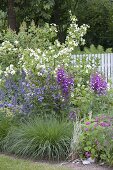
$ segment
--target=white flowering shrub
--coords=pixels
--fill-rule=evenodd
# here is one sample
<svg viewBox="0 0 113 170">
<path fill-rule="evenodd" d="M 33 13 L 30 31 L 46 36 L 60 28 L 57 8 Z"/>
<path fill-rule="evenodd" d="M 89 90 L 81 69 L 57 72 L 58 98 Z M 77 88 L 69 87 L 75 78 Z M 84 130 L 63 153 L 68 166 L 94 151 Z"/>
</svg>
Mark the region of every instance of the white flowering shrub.
<svg viewBox="0 0 113 170">
<path fill-rule="evenodd" d="M 19 60 L 18 56 L 21 50 L 20 49 L 19 47 L 18 49 L 17 42 L 14 43 L 16 44 L 12 44 L 8 41 L 6 41 L 2 43 L 0 47 L 0 61 L 2 69 L 5 70 L 7 66 L 8 68 L 10 64 L 16 65 L 14 66 L 17 67 L 17 64 Z"/>
<path fill-rule="evenodd" d="M 87 31 L 88 26 L 86 25 L 78 26 L 76 17 L 71 15 L 71 22 L 70 26 L 67 31 L 67 36 L 65 41 L 66 42 L 62 44 L 55 38 L 57 30 L 55 24 L 49 27 L 48 23 L 44 28 L 36 28 L 34 24 L 29 28 L 27 32 L 25 27 L 21 27 L 19 34 L 17 36 L 14 32 L 14 36 L 11 36 L 12 32 L 7 33 L 4 37 L 5 41 L 1 44 L 0 49 L 1 74 L 1 79 L 5 80 L 11 75 L 18 83 L 11 85 L 15 90 L 17 94 L 18 91 L 17 88 L 22 83 L 23 79 L 22 79 L 20 84 L 18 81 L 20 79 L 19 72 L 24 72 L 26 76 L 23 83 L 20 88 L 26 85 L 22 91 L 26 92 L 22 99 L 28 100 L 29 95 L 29 101 L 26 101 L 26 108 L 28 108 L 28 103 L 30 102 L 30 106 L 33 112 L 33 107 L 35 108 L 34 110 L 39 112 L 47 110 L 50 112 L 53 110 L 53 112 L 60 112 L 60 110 L 69 112 L 69 107 L 76 108 L 81 111 L 80 106 L 81 108 L 81 103 L 83 104 L 88 91 L 89 91 L 88 82 L 92 69 L 96 69 L 97 63 L 92 63 L 93 59 L 88 62 L 85 56 L 82 61 L 78 58 L 74 64 L 72 59 L 73 50 L 79 45 L 83 45 L 85 42 L 84 38 L 83 38 Z M 70 82 L 70 78 L 74 80 L 74 88 L 70 90 L 70 95 L 68 99 L 69 100 L 65 100 L 61 92 L 61 89 L 67 87 Z M 68 78 L 66 77 L 61 81 L 66 81 L 58 86 L 56 78 L 57 76 L 57 71 L 61 68 L 68 72 Z M 37 100 L 36 91 L 36 89 L 41 91 L 37 93 L 39 97 Z M 21 111 L 23 111 L 21 103 L 20 105 Z M 20 104 L 20 101 L 16 102 Z M 38 100 L 41 104 L 36 101 Z M 5 105 L 7 106 L 7 102 Z M 15 96 L 12 97 L 15 98 Z"/>
<path fill-rule="evenodd" d="M 27 27 L 25 22 L 24 21 L 20 27 L 18 34 L 10 29 L 9 28 L 4 32 L 2 34 L 2 39 L 1 39 L 4 43 L 4 41 L 8 41 L 12 44 L 18 44 L 18 47 L 20 47 L 24 49 L 28 47 L 29 48 L 35 49 L 36 48 L 47 49 L 54 41 L 56 39 L 57 33 L 56 25 L 54 24 L 49 25 L 47 22 L 43 27 L 37 27 L 33 21 L 29 27 Z"/>
<path fill-rule="evenodd" d="M 6 64 L 7 68 L 10 64 L 14 64 L 17 67 L 21 65 L 21 67 L 25 69 L 25 71 L 34 69 L 33 68 L 33 66 L 36 70 L 40 70 L 43 66 L 44 69 L 51 67 L 55 70 L 56 67 L 63 65 L 68 68 L 71 60 L 71 57 L 73 49 L 79 45 L 83 45 L 85 41 L 83 37 L 86 33 L 88 27 L 87 25 L 83 25 L 80 27 L 78 27 L 77 21 L 76 17 L 71 15 L 71 20 L 72 22 L 67 32 L 67 35 L 66 40 L 64 44 L 60 44 L 59 40 L 55 40 L 55 38 L 57 30 L 55 25 L 49 26 L 47 23 L 44 28 L 38 28 L 38 30 L 34 24 L 28 29 L 29 33 L 29 35 L 27 31 L 26 33 L 26 28 L 25 26 L 20 28 L 20 30 L 21 30 L 17 36 L 15 33 L 10 32 L 9 34 L 14 34 L 14 38 L 6 34 L 4 38 L 6 41 L 3 42 L 0 47 L 0 56 L 1 62 L 4 68 Z M 28 45 L 27 43 L 35 39 L 35 38 L 31 36 L 31 33 L 34 34 L 34 31 L 37 40 L 36 42 Z M 26 34 L 28 34 L 28 35 L 27 39 L 25 38 Z M 35 46 L 36 43 L 38 44 L 36 48 Z M 23 36 L 23 40 L 22 38 L 18 38 Z M 33 48 L 33 44 L 35 48 Z"/>
</svg>

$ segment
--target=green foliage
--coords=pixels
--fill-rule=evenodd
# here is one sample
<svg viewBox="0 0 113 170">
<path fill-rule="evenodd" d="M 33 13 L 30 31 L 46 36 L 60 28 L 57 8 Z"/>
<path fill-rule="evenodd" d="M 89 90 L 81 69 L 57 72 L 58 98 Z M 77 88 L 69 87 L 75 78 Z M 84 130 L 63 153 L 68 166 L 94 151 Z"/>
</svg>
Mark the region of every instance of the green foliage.
<svg viewBox="0 0 113 170">
<path fill-rule="evenodd" d="M 112 154 L 113 148 L 113 141 L 112 137 L 113 135 L 112 130 L 113 126 L 112 117 L 103 115 L 94 118 L 89 118 L 89 120 L 86 120 L 82 125 L 82 132 L 79 139 L 80 139 L 79 151 L 80 157 L 91 157 L 97 161 L 105 162 L 106 163 L 110 165 L 111 164 L 113 164 L 113 152 Z M 89 155 L 86 154 L 88 153 Z"/>
<path fill-rule="evenodd" d="M 35 111 L 40 113 L 45 112 L 50 112 L 54 113 L 54 109 L 55 104 L 52 97 L 50 97 L 51 91 L 50 87 L 55 84 L 55 78 L 57 69 L 62 66 L 70 73 L 75 80 L 74 84 L 74 89 L 71 95 L 71 99 L 67 102 L 73 111 L 74 110 L 82 117 L 92 110 L 94 114 L 98 114 L 98 107 L 100 108 L 101 105 L 98 106 L 98 103 L 103 105 L 100 111 L 108 112 L 107 107 L 111 109 L 112 108 L 107 106 L 109 106 L 107 96 L 103 99 L 102 97 L 95 97 L 96 101 L 95 102 L 94 97 L 89 87 L 89 81 L 92 71 L 96 70 L 99 65 L 99 60 L 98 58 L 95 60 L 93 55 L 89 61 L 88 56 L 84 54 L 84 57 L 78 57 L 73 61 L 72 55 L 75 48 L 77 48 L 79 44 L 84 44 L 84 40 L 83 37 L 86 33 L 87 29 L 87 25 L 83 25 L 79 28 L 75 16 L 70 15 L 71 20 L 72 22 L 69 27 L 67 32 L 68 34 L 66 40 L 64 44 L 60 44 L 59 40 L 55 40 L 56 32 L 57 31 L 55 26 L 50 26 L 47 24 L 43 27 L 36 27 L 33 21 L 29 28 L 26 27 L 25 23 L 22 24 L 24 25 L 20 28 L 20 32 L 17 34 L 9 29 L 4 36 L 4 40 L 9 40 L 10 42 L 6 41 L 1 44 L 0 50 L 1 72 L 2 78 L 6 78 L 10 74 L 15 75 L 16 79 L 21 79 L 18 75 L 18 71 L 24 70 L 26 74 L 27 81 L 31 84 L 35 84 L 37 88 L 45 87 L 47 83 L 46 78 L 48 75 L 52 78 L 49 83 L 48 89 L 46 94 L 44 94 L 46 99 L 40 105 L 37 101 L 37 97 L 33 103 L 36 103 Z M 91 45 L 90 49 L 86 48 L 84 50 L 86 54 L 93 53 L 103 53 L 104 51 L 103 46 L 98 46 L 97 48 L 93 45 Z M 61 103 L 63 103 L 63 99 L 56 102 L 59 103 L 59 107 L 61 110 Z M 69 108 L 67 111 L 64 108 L 64 112 L 69 112 Z M 47 102 L 49 96 L 50 98 L 49 103 Z M 58 109 L 59 115 L 61 113 Z M 43 69 L 44 75 L 42 72 Z"/>
<path fill-rule="evenodd" d="M 36 116 L 33 120 L 31 119 L 24 123 L 19 126 L 19 128 L 12 129 L 5 139 L 4 142 L 4 147 L 7 152 L 16 154 L 17 155 L 28 156 L 34 158 L 44 159 L 51 160 L 60 160 L 66 158 L 70 150 L 70 142 L 72 134 L 72 126 L 71 124 L 64 121 L 59 122 L 55 119 L 51 118 L 47 119 L 40 119 L 38 116 L 36 119 Z"/>
<path fill-rule="evenodd" d="M 7 25 L 6 18 L 6 13 L 1 10 L 0 11 L 0 30 L 5 30 L 5 28 L 7 27 L 6 23 Z"/>
<path fill-rule="evenodd" d="M 38 0 L 27 0 L 29 1 L 21 0 L 15 0 L 14 3 L 14 7 L 16 15 L 16 19 L 17 23 L 16 24 L 18 28 L 24 20 L 28 25 L 30 24 L 33 19 L 35 23 L 38 27 L 38 25 L 42 25 L 46 22 L 50 23 L 54 23 L 57 24 L 58 28 L 58 40 L 59 38 L 61 42 L 64 42 L 66 36 L 66 32 L 70 22 L 69 10 L 71 10 L 71 8 L 73 0 L 61 0 L 63 1 L 57 0 L 42 0 L 44 1 Z M 6 0 L 3 0 L 1 4 L 0 2 L 0 6 L 2 10 L 7 11 L 7 8 L 8 4 Z"/>
<path fill-rule="evenodd" d="M 83 118 L 85 116 L 87 117 L 89 112 L 92 112 L 93 115 L 104 114 L 106 114 L 113 115 L 113 93 L 112 89 L 109 89 L 105 95 L 100 95 L 100 96 L 94 93 L 89 86 L 89 80 L 90 74 L 87 80 L 87 77 L 85 77 L 84 78 L 82 73 L 79 78 L 79 76 L 76 76 L 78 79 L 78 83 L 76 87 L 74 89 L 74 93 L 72 93 L 71 102 L 73 110 L 75 110 L 77 114 L 80 118 Z M 83 79 L 82 80 L 82 81 L 79 80 Z M 84 75 L 86 76 L 86 74 Z M 79 72 L 80 74 L 80 71 Z"/>
<path fill-rule="evenodd" d="M 84 57 L 77 56 L 76 59 L 76 65 L 73 70 L 74 70 L 75 81 L 75 85 L 74 90 L 71 96 L 71 101 L 72 107 L 74 107 L 77 113 L 80 117 L 83 117 L 83 115 L 87 115 L 91 110 L 91 102 L 93 98 L 92 98 L 93 96 L 91 90 L 89 86 L 90 74 L 91 76 L 92 71 L 96 70 L 99 64 L 99 59 L 94 59 L 93 55 L 89 60 L 87 55 L 84 55 Z"/>
<path fill-rule="evenodd" d="M 46 23 L 44 27 L 36 27 L 34 23 L 33 21 L 30 26 L 27 28 L 25 23 L 24 22 L 20 28 L 20 32 L 19 30 L 18 34 L 10 29 L 7 29 L 4 33 L 3 31 L 1 41 L 3 42 L 0 47 L 0 61 L 2 69 L 4 70 L 4 68 L 10 66 L 10 64 L 12 64 L 17 67 L 17 62 L 18 64 L 20 57 L 24 54 L 23 49 L 30 48 L 34 49 L 38 48 L 42 50 L 48 49 L 52 44 L 55 40 L 56 35 L 56 31 L 57 31 L 55 26 L 47 24 Z"/>
<path fill-rule="evenodd" d="M 24 21 L 20 27 L 19 31 L 16 35 L 16 32 L 12 31 L 11 29 L 7 29 L 4 33 L 3 35 L 2 33 L 2 41 L 8 41 L 13 44 L 15 44 L 15 40 L 17 43 L 18 47 L 25 48 L 42 48 L 44 49 L 49 47 L 54 41 L 56 37 L 56 33 L 57 31 L 55 26 L 53 25 L 49 26 L 49 24 L 47 23 L 42 27 L 43 26 L 39 26 L 37 27 L 33 21 L 32 21 L 30 26 L 28 28 L 25 22 Z"/>
<path fill-rule="evenodd" d="M 66 100 L 66 105 L 64 99 L 60 93 L 61 100 L 56 100 L 54 103 L 53 97 L 57 95 L 53 93 L 50 97 L 51 91 L 51 86 L 54 86 L 56 81 L 56 74 L 59 67 L 62 67 L 71 74 L 74 79 L 76 73 L 78 75 L 80 70 L 80 74 L 83 74 L 83 81 L 86 81 L 85 77 L 89 78 L 89 73 L 85 76 L 84 70 L 87 69 L 85 65 L 86 63 L 86 59 L 84 56 L 82 68 L 81 67 L 82 61 L 81 63 L 78 57 L 78 68 L 75 68 L 74 65 L 70 65 L 72 59 L 73 49 L 80 44 L 86 43 L 83 37 L 86 33 L 88 27 L 87 25 L 83 25 L 79 27 L 78 26 L 76 17 L 70 14 L 71 22 L 70 27 L 68 28 L 66 40 L 64 44 L 62 44 L 57 40 L 54 39 L 56 32 L 56 27 L 54 26 L 45 25 L 45 27 L 35 27 L 34 23 L 28 29 L 26 33 L 26 27 L 21 27 L 21 31 L 17 34 L 10 31 L 7 32 L 6 36 L 4 36 L 4 40 L 10 40 L 8 41 L 4 41 L 0 48 L 1 73 L 1 77 L 3 81 L 0 82 L 4 82 L 10 74 L 18 81 L 20 78 L 18 73 L 24 71 L 26 75 L 26 80 L 30 85 L 34 84 L 38 88 L 44 88 L 48 86 L 46 89 L 47 93 L 44 93 L 44 99 L 47 98 L 40 105 L 37 99 L 38 96 L 36 96 L 36 100 L 32 100 L 32 104 L 36 103 L 36 107 L 35 112 L 39 112 L 39 114 L 44 113 L 48 110 L 49 113 L 53 113 L 55 112 L 53 108 L 56 104 L 58 106 L 57 108 L 58 114 L 62 113 L 58 110 L 66 111 L 63 106 L 61 110 L 61 106 L 62 102 L 66 109 L 70 102 Z M 50 77 L 50 81 L 48 85 L 47 81 L 47 77 Z M 69 111 L 69 108 L 64 115 L 67 115 Z M 77 79 L 76 84 L 80 81 Z M 45 29 L 48 28 L 48 31 Z M 49 96 L 50 100 L 48 101 Z M 36 30 L 36 35 L 35 33 Z"/>
<path fill-rule="evenodd" d="M 58 24 L 57 25 L 58 31 L 58 38 L 60 42 L 64 42 L 67 34 L 67 30 L 69 26 L 70 22 L 69 12 L 68 11 L 72 10 L 72 14 L 76 15 L 79 20 L 80 25 L 84 23 L 88 24 L 91 27 L 86 36 L 87 47 L 91 44 L 93 44 L 97 46 L 98 44 L 102 45 L 105 49 L 107 48 L 111 48 L 113 43 L 113 19 L 112 15 L 113 11 L 113 4 L 111 0 L 99 0 L 101 1 L 95 0 L 86 0 L 82 1 L 78 0 L 42 0 L 44 1 L 38 0 L 27 0 L 29 1 L 21 0 L 15 0 L 14 3 L 14 7 L 16 14 L 17 25 L 19 29 L 19 27 L 24 20 L 29 25 L 33 19 L 37 26 L 38 25 L 43 25 L 45 22 Z M 0 2 L 0 9 L 6 12 L 7 10 L 7 2 L 6 0 L 2 0 L 2 2 Z"/>
<path fill-rule="evenodd" d="M 3 33 L 7 28 L 6 13 L 1 10 L 0 11 L 0 43 L 2 39 L 2 38 L 3 34 L 2 36 Z"/>
<path fill-rule="evenodd" d="M 92 110 L 92 113 L 96 115 L 104 113 L 102 114 L 106 114 L 113 115 L 113 91 L 111 88 L 107 93 L 106 95 L 99 96 L 95 94 L 92 94 L 92 99 L 90 105 L 90 110 Z"/>
<path fill-rule="evenodd" d="M 78 3 L 76 7 L 76 11 L 74 7 L 74 9 L 72 9 L 72 13 L 76 15 L 78 19 L 80 24 L 83 23 L 89 24 L 90 28 L 86 36 L 86 43 L 89 47 L 90 44 L 93 44 L 97 46 L 99 44 L 105 47 L 105 48 L 112 47 L 113 41 L 113 29 L 112 31 L 113 23 L 113 19 L 112 15 L 113 11 L 113 5 L 112 1 L 108 0 L 99 0 L 101 1 L 95 0 L 86 0 L 82 1 L 78 1 Z"/>
<path fill-rule="evenodd" d="M 20 1 L 22 0 L 16 0 L 14 6 L 15 4 L 17 19 L 19 23 L 22 23 L 23 20 L 29 22 L 31 22 L 33 20 L 36 22 L 34 23 L 41 24 L 45 22 L 43 21 L 49 21 L 51 16 L 52 11 L 54 6 L 54 0 L 43 0 L 45 1 L 38 0 L 34 0 L 30 1 L 32 0 L 24 1 L 26 0 Z"/>
<path fill-rule="evenodd" d="M 80 48 L 75 49 L 74 53 L 77 54 L 99 54 L 108 53 L 112 53 L 112 48 L 107 48 L 106 50 L 102 47 L 104 46 L 98 45 L 97 47 L 92 44 L 91 44 L 89 48 L 88 47 L 84 47 L 83 50 L 78 49 Z"/>
<path fill-rule="evenodd" d="M 2 142 L 3 140 L 7 135 L 12 125 L 13 127 L 14 124 L 12 114 L 10 111 L 11 110 L 5 110 L 7 111 L 0 109 L 0 151 L 2 148 Z"/>
<path fill-rule="evenodd" d="M 0 61 L 1 65 L 0 66 L 2 69 L 3 70 L 7 67 L 11 65 L 12 63 L 15 67 L 17 64 L 17 63 L 19 60 L 18 56 L 20 51 L 19 46 L 18 48 L 16 44 L 14 44 L 14 45 L 9 42 L 10 41 L 6 41 L 2 43 L 0 47 Z"/>
</svg>

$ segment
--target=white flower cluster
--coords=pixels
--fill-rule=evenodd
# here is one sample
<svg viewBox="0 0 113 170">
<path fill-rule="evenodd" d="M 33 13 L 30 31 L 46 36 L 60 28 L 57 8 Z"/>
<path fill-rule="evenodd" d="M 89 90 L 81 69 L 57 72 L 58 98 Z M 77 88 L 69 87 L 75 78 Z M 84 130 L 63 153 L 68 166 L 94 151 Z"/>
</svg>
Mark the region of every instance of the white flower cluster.
<svg viewBox="0 0 113 170">
<path fill-rule="evenodd" d="M 17 68 L 21 69 L 22 68 L 26 73 L 28 75 L 30 71 L 37 73 L 35 74 L 41 76 L 44 74 L 42 72 L 46 73 L 49 68 L 53 69 L 53 74 L 56 67 L 63 65 L 65 67 L 70 67 L 69 63 L 70 63 L 72 52 L 76 46 L 77 47 L 79 44 L 83 44 L 85 40 L 83 38 L 86 32 L 88 27 L 87 25 L 83 25 L 80 27 L 78 26 L 76 17 L 71 15 L 71 20 L 72 22 L 68 30 L 68 34 L 66 38 L 66 40 L 64 44 L 62 44 L 57 40 L 55 40 L 54 44 L 50 43 L 52 44 L 47 48 L 44 49 L 44 48 L 33 49 L 29 48 L 24 49 L 20 48 L 17 48 L 17 46 L 19 42 L 17 41 L 14 42 L 14 45 L 12 45 L 9 41 L 5 41 L 0 48 L 0 53 L 1 55 L 1 51 L 7 58 L 7 51 L 10 51 L 10 54 L 17 54 L 18 58 Z M 4 72 L 4 73 L 6 77 L 9 73 L 13 75 L 15 74 L 15 69 L 12 63 L 6 69 Z M 49 28 L 48 24 L 46 28 L 51 29 L 50 32 L 54 30 L 56 33 L 55 28 L 56 30 L 56 25 L 53 25 Z"/>
<path fill-rule="evenodd" d="M 14 75 L 16 72 L 14 67 L 15 66 L 11 64 L 10 66 L 6 67 L 6 70 L 4 71 L 4 75 L 7 77 L 9 74 Z"/>
<path fill-rule="evenodd" d="M 0 47 L 0 54 L 1 56 L 7 52 L 5 51 L 12 51 L 13 45 L 8 41 L 6 41 L 2 43 Z"/>
<path fill-rule="evenodd" d="M 76 24 L 77 20 L 76 17 L 71 15 L 70 14 L 70 18 L 72 23 L 71 23 L 67 33 L 68 33 L 68 34 L 66 38 L 66 43 L 67 43 L 69 47 L 77 47 L 79 44 L 84 45 L 85 43 L 85 39 L 83 37 L 86 33 L 87 32 L 87 28 L 89 28 L 89 26 L 84 24 L 83 25 L 79 27 L 77 23 Z"/>
</svg>

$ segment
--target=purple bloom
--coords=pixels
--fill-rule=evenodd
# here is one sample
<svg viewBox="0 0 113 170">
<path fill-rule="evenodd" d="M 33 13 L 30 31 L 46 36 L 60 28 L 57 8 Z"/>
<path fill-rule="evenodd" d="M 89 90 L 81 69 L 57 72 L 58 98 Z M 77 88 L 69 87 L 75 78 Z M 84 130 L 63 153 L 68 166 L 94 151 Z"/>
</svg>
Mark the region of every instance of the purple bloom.
<svg viewBox="0 0 113 170">
<path fill-rule="evenodd" d="M 75 120 L 76 118 L 76 113 L 74 112 L 70 112 L 69 115 L 69 119 L 71 120 Z"/>
<path fill-rule="evenodd" d="M 62 83 L 62 80 L 65 78 L 66 74 L 63 68 L 59 68 L 61 69 L 58 69 L 57 74 L 57 80 L 58 84 Z"/>
<path fill-rule="evenodd" d="M 2 101 L 4 99 L 5 95 L 4 91 L 0 89 L 0 101 Z"/>
<path fill-rule="evenodd" d="M 12 103 L 15 107 L 17 104 L 17 94 L 14 94 L 16 95 L 12 97 Z"/>
<path fill-rule="evenodd" d="M 96 123 L 95 125 L 94 123 L 94 128 L 98 127 L 98 123 Z"/>
<path fill-rule="evenodd" d="M 83 130 L 87 131 L 90 129 L 86 128 Z"/>
<path fill-rule="evenodd" d="M 86 125 L 90 125 L 92 123 L 90 122 L 86 122 Z"/>
<path fill-rule="evenodd" d="M 97 116 L 95 119 L 95 122 L 98 122 L 99 120 L 99 118 Z"/>
<path fill-rule="evenodd" d="M 69 96 L 70 92 L 71 85 L 72 87 L 74 85 L 74 81 L 73 78 L 68 75 L 63 68 L 59 68 L 61 69 L 58 69 L 57 74 L 57 81 L 60 86 L 63 96 L 66 98 Z"/>
<path fill-rule="evenodd" d="M 41 102 L 43 101 L 44 97 L 42 96 L 38 96 L 38 101 Z"/>
<path fill-rule="evenodd" d="M 8 102 L 7 107 L 12 108 L 13 106 L 13 104 L 9 103 Z"/>
<path fill-rule="evenodd" d="M 97 72 L 93 74 L 92 74 L 90 78 L 90 86 L 93 91 L 97 94 L 100 95 L 106 94 L 107 88 L 107 83 L 105 79 L 98 73 Z"/>
<path fill-rule="evenodd" d="M 4 104 L 2 102 L 0 105 L 0 108 L 3 108 L 4 106 Z"/>
<path fill-rule="evenodd" d="M 85 154 L 86 158 L 87 158 L 91 157 L 91 153 L 89 152 L 85 152 Z"/>
<path fill-rule="evenodd" d="M 100 126 L 105 127 L 109 127 L 110 125 L 110 123 L 102 122 L 101 121 Z"/>
</svg>

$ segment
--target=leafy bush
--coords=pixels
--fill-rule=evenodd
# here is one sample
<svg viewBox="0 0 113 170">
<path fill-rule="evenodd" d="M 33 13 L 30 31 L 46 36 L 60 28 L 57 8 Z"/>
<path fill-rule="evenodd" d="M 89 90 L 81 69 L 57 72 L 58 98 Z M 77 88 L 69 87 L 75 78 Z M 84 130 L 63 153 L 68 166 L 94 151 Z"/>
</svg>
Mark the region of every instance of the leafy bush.
<svg viewBox="0 0 113 170">
<path fill-rule="evenodd" d="M 19 60 L 18 54 L 19 56 L 20 51 L 19 47 L 15 44 L 14 45 L 9 42 L 10 41 L 6 41 L 2 43 L 0 47 L 0 64 L 1 62 L 0 68 L 3 72 L 6 68 L 7 67 L 11 65 L 13 65 L 13 67 L 16 67 Z"/>
<path fill-rule="evenodd" d="M 44 159 L 51 160 L 60 160 L 66 158 L 70 150 L 70 142 L 72 135 L 72 124 L 68 123 L 64 121 L 59 122 L 55 119 L 51 118 L 50 119 L 46 118 L 44 119 L 36 118 L 36 117 L 32 120 L 31 118 L 30 120 L 26 122 L 21 124 L 18 128 L 13 128 L 7 136 L 4 141 L 4 147 L 7 152 L 16 154 L 17 155 L 28 156 L 34 158 Z"/>
<path fill-rule="evenodd" d="M 93 115 L 103 114 L 110 115 L 112 116 L 113 114 L 113 93 L 112 89 L 108 91 L 106 95 L 103 95 L 99 96 L 95 94 L 92 95 L 92 97 L 90 105 L 90 111 L 92 110 Z"/>
<path fill-rule="evenodd" d="M 49 33 L 46 32 L 46 29 L 42 28 L 37 28 L 38 34 L 37 36 L 41 36 L 41 40 L 39 44 L 39 47 L 37 46 L 32 49 L 32 45 L 28 45 L 23 41 L 27 39 L 25 37 L 22 41 L 25 46 L 21 45 L 21 39 L 17 41 L 13 39 L 11 42 L 10 38 L 4 40 L 9 40 L 10 42 L 7 41 L 3 42 L 0 48 L 1 73 L 1 77 L 2 87 L 3 87 L 8 78 L 12 75 L 17 82 L 12 84 L 8 83 L 10 87 L 6 90 L 6 96 L 10 88 L 12 86 L 14 90 L 10 94 L 7 100 L 7 96 L 5 102 L 12 104 L 12 100 L 19 95 L 19 100 L 15 100 L 20 109 L 24 105 L 19 102 L 23 100 L 23 95 L 21 100 L 21 94 L 17 92 L 21 91 L 26 99 L 27 103 L 26 108 L 29 109 L 28 103 L 30 103 L 30 107 L 35 105 L 35 109 L 32 109 L 32 112 L 36 111 L 37 112 L 43 112 L 43 107 L 45 112 L 53 112 L 57 111 L 62 116 L 60 110 L 65 112 L 66 108 L 66 115 L 68 111 L 68 104 L 70 104 L 70 101 L 64 99 L 64 95 L 61 91 L 63 90 L 60 88 L 61 82 L 59 85 L 56 81 L 57 72 L 59 68 L 63 68 L 68 74 L 66 76 L 69 74 L 68 78 L 65 77 L 65 81 L 63 87 L 65 83 L 65 88 L 67 88 L 70 93 L 69 96 L 71 96 L 71 84 L 69 79 L 68 82 L 68 88 L 67 86 L 66 80 L 74 77 L 74 66 L 70 67 L 71 58 L 73 49 L 80 44 L 84 44 L 84 40 L 83 36 L 84 36 L 87 30 L 88 25 L 83 25 L 80 27 L 78 27 L 76 17 L 71 15 L 71 24 L 67 31 L 68 33 L 66 40 L 64 44 L 61 44 L 57 39 L 52 42 L 51 37 L 53 39 L 56 29 L 55 25 L 50 27 L 46 25 Z M 25 30 L 23 31 L 23 35 L 29 36 L 33 33 L 33 39 L 31 35 L 32 40 L 35 38 L 34 33 L 35 29 L 36 30 L 33 24 L 30 32 L 30 30 L 25 34 Z M 21 75 L 24 70 L 26 76 L 25 81 L 20 83 Z M 17 38 L 20 35 L 15 33 L 10 32 Z M 21 87 L 25 86 L 22 92 Z M 27 88 L 27 93 L 23 94 L 26 90 Z M 48 36 L 50 36 L 50 38 L 48 41 Z M 43 42 L 47 43 L 46 46 Z M 53 35 L 50 35 L 50 31 L 51 33 Z M 30 97 L 30 102 L 28 101 Z M 39 100 L 41 101 L 39 104 Z M 1 100 L 0 104 L 2 104 Z M 73 82 L 74 85 L 74 79 Z"/>
<path fill-rule="evenodd" d="M 75 54 L 99 54 L 108 53 L 112 53 L 112 48 L 108 48 L 105 50 L 103 46 L 99 45 L 97 47 L 92 44 L 91 44 L 89 48 L 88 47 L 84 47 L 82 51 L 81 52 L 80 48 L 75 49 Z"/>
<path fill-rule="evenodd" d="M 7 27 L 7 20 L 6 22 L 7 18 L 6 20 L 7 16 L 6 12 L 5 12 L 1 10 L 0 11 L 0 41 L 2 37 L 1 36 L 1 32 L 5 31 L 5 30 Z"/>
<path fill-rule="evenodd" d="M 50 26 L 47 22 L 43 27 L 39 26 L 37 27 L 33 21 L 29 27 L 28 28 L 25 22 L 23 22 L 23 23 L 20 27 L 18 34 L 10 29 L 8 28 L 4 33 L 2 36 L 2 41 L 8 41 L 13 44 L 15 44 L 15 42 L 18 42 L 18 46 L 22 48 L 34 48 L 32 49 L 37 48 L 47 48 L 52 45 L 52 42 L 56 39 L 55 36 L 56 38 L 56 33 L 57 31 L 55 26 L 53 25 Z"/>
<path fill-rule="evenodd" d="M 108 163 L 113 165 L 113 130 L 113 117 L 103 115 L 93 118 L 90 117 L 88 121 L 88 119 L 84 122 L 82 124 L 82 133 L 79 133 L 79 146 L 78 150 L 79 154 L 80 157 L 85 158 L 91 157 L 97 161 Z M 75 147 L 74 149 L 76 149 Z"/>
<path fill-rule="evenodd" d="M 88 69 L 89 73 L 85 74 L 80 73 L 80 70 L 79 73 L 82 76 L 79 76 L 77 75 L 78 80 L 76 78 L 74 79 L 76 80 L 75 82 L 74 92 L 71 94 L 73 95 L 71 98 L 72 108 L 73 106 L 75 110 L 79 117 L 82 118 L 85 116 L 88 116 L 88 112 L 92 112 L 93 115 L 104 114 L 109 114 L 113 115 L 113 91 L 112 89 L 108 87 L 108 84 L 102 74 L 101 74 L 97 72 L 90 72 L 92 71 Z M 78 82 L 78 84 L 76 84 L 77 80 Z M 79 81 L 80 80 L 82 81 Z"/>
<path fill-rule="evenodd" d="M 75 80 L 74 84 L 75 84 L 73 93 L 72 93 L 71 97 L 71 101 L 72 107 L 74 107 L 79 116 L 82 117 L 85 115 L 87 115 L 90 110 L 91 112 L 91 107 L 92 95 L 93 94 L 90 87 L 90 77 L 93 71 L 96 70 L 99 64 L 99 58 L 95 59 L 94 60 L 93 55 L 89 61 L 88 56 L 85 56 L 81 58 L 82 57 L 78 56 L 77 57 L 75 61 L 75 66 L 73 70 L 75 76 Z"/>
<path fill-rule="evenodd" d="M 87 115 L 89 111 L 93 108 L 92 104 L 93 96 L 91 91 L 89 87 L 89 81 L 92 71 L 96 70 L 99 65 L 99 59 L 94 59 L 93 55 L 89 60 L 87 55 L 83 57 L 77 57 L 75 60 L 72 56 L 74 49 L 80 45 L 84 44 L 85 41 L 83 37 L 86 33 L 88 25 L 83 25 L 79 27 L 77 23 L 76 17 L 71 15 L 71 22 L 70 26 L 67 31 L 67 35 L 65 43 L 61 44 L 58 40 L 55 40 L 56 30 L 56 26 L 50 26 L 46 24 L 44 28 L 40 27 L 36 28 L 37 27 L 33 24 L 28 28 L 24 25 L 20 30 L 19 34 L 9 31 L 9 37 L 7 33 L 4 40 L 9 40 L 2 43 L 0 49 L 0 63 L 1 61 L 0 75 L 2 84 L 4 87 L 4 84 L 11 75 L 16 81 L 11 85 L 9 82 L 9 86 L 13 86 L 13 90 L 10 94 L 10 99 L 5 98 L 5 102 L 9 102 L 11 105 L 13 98 L 16 102 L 16 109 L 17 107 L 25 114 L 30 113 L 31 109 L 33 114 L 37 112 L 42 113 L 57 113 L 62 116 L 63 112 L 67 113 L 71 111 L 76 111 L 80 116 Z M 56 82 L 56 78 L 58 71 L 61 67 L 69 74 L 65 75 L 73 79 L 73 89 L 69 87 L 69 78 L 65 77 L 65 82 L 61 85 L 61 83 Z M 69 94 L 69 98 L 67 101 L 64 99 L 64 95 L 62 92 L 66 89 L 71 92 Z M 25 80 L 20 82 L 22 72 L 25 72 Z M 63 87 L 63 91 L 60 86 L 64 86 L 65 83 L 65 88 Z M 6 97 L 9 92 L 6 89 Z M 17 95 L 19 99 L 14 99 Z M 46 28 L 48 28 L 48 32 L 46 32 Z M 0 104 L 2 104 L 1 100 Z"/>
</svg>

